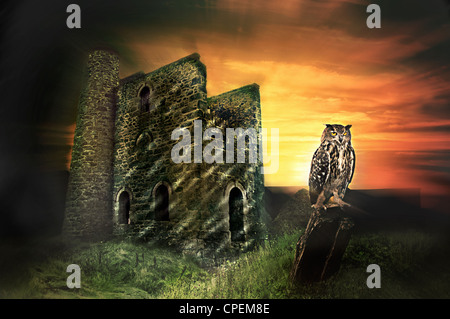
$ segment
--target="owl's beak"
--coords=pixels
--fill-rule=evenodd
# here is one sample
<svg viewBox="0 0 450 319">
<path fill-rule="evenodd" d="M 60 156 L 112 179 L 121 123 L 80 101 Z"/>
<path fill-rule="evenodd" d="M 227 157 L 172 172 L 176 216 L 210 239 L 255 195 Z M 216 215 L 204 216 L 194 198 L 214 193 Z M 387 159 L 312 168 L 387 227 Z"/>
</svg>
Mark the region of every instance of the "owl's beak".
<svg viewBox="0 0 450 319">
<path fill-rule="evenodd" d="M 339 142 L 342 143 L 343 139 L 343 137 L 341 136 L 339 136 Z"/>
</svg>

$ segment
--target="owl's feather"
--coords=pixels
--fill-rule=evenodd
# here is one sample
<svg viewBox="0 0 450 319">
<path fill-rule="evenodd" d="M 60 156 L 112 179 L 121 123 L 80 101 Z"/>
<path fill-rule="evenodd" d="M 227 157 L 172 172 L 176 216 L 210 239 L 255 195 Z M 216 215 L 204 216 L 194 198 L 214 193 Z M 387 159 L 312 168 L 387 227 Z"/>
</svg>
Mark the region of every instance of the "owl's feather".
<svg viewBox="0 0 450 319">
<path fill-rule="evenodd" d="M 314 154 L 312 159 L 309 180 L 309 188 L 311 204 L 318 208 L 324 205 L 333 196 L 334 200 L 339 206 L 348 205 L 343 200 L 346 191 L 353 178 L 355 167 L 355 151 L 351 145 L 350 126 L 334 125 L 328 125 L 322 136 L 321 144 Z"/>
<path fill-rule="evenodd" d="M 309 184 L 310 200 L 312 204 L 316 203 L 319 195 L 322 191 L 326 181 L 329 177 L 330 169 L 330 154 L 326 151 L 322 145 L 315 152 L 311 163 L 311 167 L 309 179 Z"/>
</svg>

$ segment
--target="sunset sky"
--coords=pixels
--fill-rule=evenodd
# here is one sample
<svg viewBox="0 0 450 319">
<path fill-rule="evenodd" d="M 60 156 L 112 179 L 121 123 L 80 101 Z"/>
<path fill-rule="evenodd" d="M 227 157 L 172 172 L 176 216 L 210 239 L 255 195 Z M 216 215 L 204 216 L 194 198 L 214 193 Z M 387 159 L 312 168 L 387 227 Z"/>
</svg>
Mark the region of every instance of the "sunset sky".
<svg viewBox="0 0 450 319">
<path fill-rule="evenodd" d="M 420 187 L 426 192 L 449 194 L 450 152 L 450 68 L 450 20 L 445 1 L 394 1 L 396 5 L 380 0 L 382 29 L 369 29 L 366 25 L 368 1 L 337 0 L 329 1 L 298 0 L 284 1 L 209 1 L 192 17 L 195 21 L 187 21 L 185 26 L 178 21 L 172 27 L 165 25 L 157 32 L 148 33 L 146 28 L 121 28 L 119 33 L 129 50 L 134 53 L 133 64 L 122 63 L 121 76 L 127 76 L 139 70 L 149 71 L 195 52 L 201 54 L 201 60 L 207 67 L 208 95 L 212 96 L 254 82 L 260 84 L 263 128 L 279 128 L 280 136 L 279 161 L 279 173 L 265 176 L 266 186 L 307 186 L 311 157 L 318 144 L 325 123 L 352 124 L 353 144 L 356 150 L 357 162 L 352 188 L 397 188 Z"/>
<path fill-rule="evenodd" d="M 35 123 L 40 166 L 55 169 L 67 169 L 85 58 L 93 47 L 106 46 L 118 51 L 121 61 L 120 76 L 124 77 L 139 71 L 150 72 L 196 51 L 207 68 L 207 95 L 212 96 L 252 83 L 260 85 L 263 127 L 280 129 L 279 172 L 265 176 L 266 186 L 307 186 L 312 153 L 318 146 L 325 123 L 352 124 L 353 145 L 356 151 L 356 171 L 350 188 L 421 188 L 423 193 L 450 195 L 450 21 L 448 0 L 396 0 L 372 1 L 381 7 L 381 29 L 369 29 L 366 25 L 368 0 L 258 0 L 112 1 L 77 1 L 81 8 L 82 29 L 70 30 L 65 26 L 67 1 L 48 1 L 47 6 L 29 0 L 9 11 L 4 53 L 6 69 L 20 64 L 24 70 L 11 72 L 8 81 L 16 85 L 16 90 L 10 90 L 12 102 L 23 93 L 22 87 L 28 83 L 29 120 Z M 16 125 L 6 135 L 25 135 L 20 143 L 31 143 L 23 129 Z M 13 115 L 22 116 L 19 109 L 9 110 Z"/>
</svg>

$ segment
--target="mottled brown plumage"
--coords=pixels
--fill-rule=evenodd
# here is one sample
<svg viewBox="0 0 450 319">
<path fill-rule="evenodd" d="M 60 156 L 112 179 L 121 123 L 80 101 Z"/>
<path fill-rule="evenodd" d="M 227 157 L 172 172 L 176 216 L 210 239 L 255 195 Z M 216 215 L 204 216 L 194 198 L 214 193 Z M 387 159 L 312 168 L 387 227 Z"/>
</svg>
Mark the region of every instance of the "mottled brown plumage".
<svg viewBox="0 0 450 319">
<path fill-rule="evenodd" d="M 309 179 L 309 189 L 311 204 L 315 209 L 319 209 L 334 206 L 342 207 L 348 205 L 343 200 L 346 191 L 353 177 L 355 166 L 355 153 L 351 143 L 351 133 L 350 131 L 351 125 L 344 126 L 339 124 L 327 124 L 323 132 L 320 145 L 313 155 Z M 332 196 L 334 204 L 328 203 Z"/>
</svg>

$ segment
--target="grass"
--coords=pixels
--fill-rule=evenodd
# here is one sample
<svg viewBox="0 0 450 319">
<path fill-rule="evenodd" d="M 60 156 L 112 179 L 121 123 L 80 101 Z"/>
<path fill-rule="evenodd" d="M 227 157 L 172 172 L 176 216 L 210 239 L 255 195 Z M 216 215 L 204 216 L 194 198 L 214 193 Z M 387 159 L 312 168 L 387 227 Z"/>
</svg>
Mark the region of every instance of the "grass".
<svg viewBox="0 0 450 319">
<path fill-rule="evenodd" d="M 162 248 L 148 246 L 131 242 L 110 241 L 110 242 L 91 244 L 79 244 L 67 246 L 57 242 L 47 242 L 36 247 L 28 245 L 20 254 L 27 254 L 29 250 L 34 250 L 33 259 L 15 271 L 15 281 L 10 281 L 7 277 L 0 281 L 0 297 L 5 298 L 156 298 L 163 287 L 172 285 L 179 277 L 184 268 L 199 275 L 205 272 L 191 258 L 182 258 L 170 251 Z M 71 274 L 66 272 L 68 264 L 78 264 L 81 269 L 81 289 L 69 289 L 66 283 L 67 277 Z"/>
<path fill-rule="evenodd" d="M 69 246 L 58 241 L 35 242 L 19 244 L 3 243 L 0 270 L 0 298 L 168 298 L 172 299 L 191 298 L 263 299 L 314 298 L 450 298 L 450 258 L 448 242 L 442 234 L 412 230 L 395 231 L 353 235 L 343 258 L 340 271 L 327 281 L 298 287 L 292 286 L 288 279 L 300 230 L 279 236 L 254 251 L 242 255 L 234 261 L 229 261 L 219 267 L 202 268 L 196 259 L 179 255 L 167 249 L 128 241 L 112 241 L 94 244 L 75 244 Z M 67 274 L 66 267 L 70 264 L 78 264 L 81 269 L 81 289 L 69 289 L 66 285 Z M 381 271 L 381 289 L 369 289 L 366 284 L 368 264 L 379 264 Z"/>
<path fill-rule="evenodd" d="M 263 298 L 285 298 L 290 290 L 290 285 L 287 277 L 293 260 L 295 245 L 298 235 L 296 234 L 286 234 L 256 250 L 245 254 L 235 261 L 229 262 L 217 268 L 207 277 L 200 280 L 194 279 L 179 281 L 163 290 L 160 297 L 173 299 L 184 298 L 193 298 L 212 299 L 225 298 L 229 299 L 242 298 L 246 299 Z"/>
<path fill-rule="evenodd" d="M 276 299 L 345 298 L 450 298 L 448 290 L 450 283 L 450 261 L 447 254 L 448 250 L 441 235 L 426 233 L 415 230 L 400 231 L 373 234 L 355 235 L 351 240 L 343 258 L 340 271 L 332 278 L 323 282 L 295 287 L 291 284 L 288 278 L 292 265 L 296 242 L 299 236 L 298 232 L 285 234 L 277 238 L 265 247 L 244 255 L 236 261 L 222 266 L 205 281 L 188 281 L 178 282 L 164 290 L 160 296 L 168 298 L 261 298 Z M 374 263 L 380 265 L 382 289 L 369 289 L 366 284 L 367 277 L 371 274 L 366 272 L 367 266 Z"/>
</svg>

